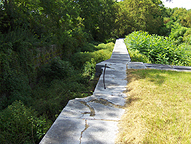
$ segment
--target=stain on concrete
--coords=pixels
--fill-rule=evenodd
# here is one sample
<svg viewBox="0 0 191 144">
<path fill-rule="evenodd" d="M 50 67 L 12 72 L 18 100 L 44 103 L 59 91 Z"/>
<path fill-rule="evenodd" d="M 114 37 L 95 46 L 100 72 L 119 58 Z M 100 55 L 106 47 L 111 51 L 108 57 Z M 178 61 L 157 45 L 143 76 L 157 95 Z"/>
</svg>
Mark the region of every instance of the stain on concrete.
<svg viewBox="0 0 191 144">
<path fill-rule="evenodd" d="M 105 99 L 101 98 L 99 99 L 95 99 L 90 101 L 90 102 L 94 102 L 105 105 L 106 106 L 108 106 L 118 108 L 123 108 L 123 106 L 113 104 L 113 103 Z"/>
<path fill-rule="evenodd" d="M 90 114 L 90 116 L 95 116 L 95 112 L 94 108 L 89 105 L 88 104 L 87 102 L 83 101 L 78 101 L 88 107 L 90 110 L 90 112 L 85 112 L 81 114 Z"/>
</svg>

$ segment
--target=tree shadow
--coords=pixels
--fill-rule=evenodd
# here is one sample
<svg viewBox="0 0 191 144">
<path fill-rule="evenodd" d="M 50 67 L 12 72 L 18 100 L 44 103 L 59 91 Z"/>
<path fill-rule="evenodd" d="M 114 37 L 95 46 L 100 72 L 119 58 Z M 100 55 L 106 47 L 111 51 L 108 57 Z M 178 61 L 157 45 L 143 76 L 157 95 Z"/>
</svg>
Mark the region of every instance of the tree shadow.
<svg viewBox="0 0 191 144">
<path fill-rule="evenodd" d="M 145 79 L 147 78 L 148 80 L 149 81 L 158 85 L 162 85 L 165 82 L 166 78 L 164 75 L 166 75 L 164 74 L 169 72 L 165 70 L 148 69 L 147 69 L 143 69 L 139 70 L 127 70 L 127 74 L 128 80 L 129 81 L 131 82 L 133 77 L 134 80 Z"/>
<path fill-rule="evenodd" d="M 141 98 L 135 96 L 135 94 L 131 94 L 128 98 L 127 96 L 126 104 L 127 106 L 131 106 L 134 102 L 142 100 Z"/>
</svg>

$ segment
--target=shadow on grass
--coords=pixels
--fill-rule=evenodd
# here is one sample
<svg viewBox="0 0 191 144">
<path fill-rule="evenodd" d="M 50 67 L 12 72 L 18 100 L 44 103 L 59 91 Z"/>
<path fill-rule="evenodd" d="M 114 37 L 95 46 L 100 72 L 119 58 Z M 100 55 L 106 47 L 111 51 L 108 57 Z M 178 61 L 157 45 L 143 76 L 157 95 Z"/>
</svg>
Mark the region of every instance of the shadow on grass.
<svg viewBox="0 0 191 144">
<path fill-rule="evenodd" d="M 165 73 L 168 73 L 168 71 L 163 70 L 147 69 L 144 69 L 140 70 L 127 70 L 127 72 L 128 78 L 130 83 L 133 77 L 135 81 L 136 80 L 143 79 L 148 79 L 149 81 L 154 83 L 158 85 L 162 85 L 165 81 L 166 80 Z"/>
<path fill-rule="evenodd" d="M 127 100 L 127 104 L 129 105 L 133 103 L 134 102 L 142 100 L 141 98 L 131 96 L 131 98 L 130 96 Z"/>
</svg>

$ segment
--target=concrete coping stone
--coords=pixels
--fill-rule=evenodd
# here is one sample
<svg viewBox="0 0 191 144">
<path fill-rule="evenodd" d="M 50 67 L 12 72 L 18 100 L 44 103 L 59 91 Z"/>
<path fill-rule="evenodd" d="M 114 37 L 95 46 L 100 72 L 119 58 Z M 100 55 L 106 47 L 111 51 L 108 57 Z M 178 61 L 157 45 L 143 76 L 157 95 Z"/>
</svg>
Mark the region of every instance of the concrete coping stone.
<svg viewBox="0 0 191 144">
<path fill-rule="evenodd" d="M 129 62 L 127 65 L 128 69 L 146 69 L 146 67 L 143 62 Z"/>
<path fill-rule="evenodd" d="M 173 66 L 174 69 L 183 70 L 191 70 L 191 67 L 185 66 Z"/>
<path fill-rule="evenodd" d="M 187 66 L 176 66 L 170 65 L 158 64 L 154 64 L 139 62 L 130 62 L 126 65 L 128 65 L 128 69 L 154 69 L 165 70 L 178 71 L 191 72 L 191 67 Z"/>
</svg>

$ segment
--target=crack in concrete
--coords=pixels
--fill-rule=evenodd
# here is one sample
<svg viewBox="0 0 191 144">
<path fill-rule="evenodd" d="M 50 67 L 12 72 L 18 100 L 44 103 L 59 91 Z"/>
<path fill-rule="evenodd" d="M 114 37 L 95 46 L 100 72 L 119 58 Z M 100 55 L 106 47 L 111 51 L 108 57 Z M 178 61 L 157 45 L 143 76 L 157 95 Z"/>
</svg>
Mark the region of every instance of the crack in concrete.
<svg viewBox="0 0 191 144">
<path fill-rule="evenodd" d="M 86 120 L 97 121 L 108 121 L 115 122 L 119 122 L 121 120 L 117 120 L 107 119 L 100 119 L 90 118 L 86 118 Z"/>
<path fill-rule="evenodd" d="M 78 101 L 88 107 L 90 110 L 90 112 L 85 112 L 81 114 L 90 114 L 90 116 L 95 116 L 95 112 L 94 108 L 87 104 L 87 102 L 82 101 Z"/>
<path fill-rule="evenodd" d="M 84 132 L 88 129 L 89 125 L 87 123 L 87 119 L 85 119 L 85 127 L 83 131 L 81 132 L 80 143 L 78 144 L 81 144 L 82 136 Z"/>
<path fill-rule="evenodd" d="M 83 101 L 78 101 L 81 103 L 86 106 L 90 109 L 90 112 L 84 112 L 81 114 L 90 114 L 90 116 L 95 116 L 95 109 L 88 104 L 88 102 L 93 102 L 101 104 L 107 106 L 118 108 L 125 108 L 123 106 L 114 104 L 111 102 L 105 99 L 101 98 L 99 99 L 94 99 L 87 102 Z"/>
<path fill-rule="evenodd" d="M 99 99 L 90 100 L 89 102 L 94 102 L 99 103 L 103 105 L 117 108 L 122 108 L 124 107 L 120 105 L 116 105 L 109 101 L 105 99 L 101 98 Z"/>
</svg>

